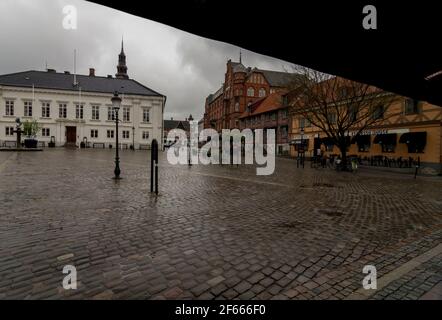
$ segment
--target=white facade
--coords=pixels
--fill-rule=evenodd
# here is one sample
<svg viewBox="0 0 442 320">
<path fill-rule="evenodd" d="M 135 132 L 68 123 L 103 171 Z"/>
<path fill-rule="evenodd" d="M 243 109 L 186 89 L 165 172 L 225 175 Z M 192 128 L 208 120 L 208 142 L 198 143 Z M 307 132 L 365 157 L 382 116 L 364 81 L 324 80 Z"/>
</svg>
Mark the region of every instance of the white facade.
<svg viewBox="0 0 442 320">
<path fill-rule="evenodd" d="M 55 137 L 56 146 L 63 146 L 68 142 L 73 143 L 78 146 L 85 138 L 91 147 L 100 147 L 103 142 L 105 147 L 115 146 L 115 122 L 112 118 L 111 107 L 112 94 L 104 93 L 35 88 L 7 86 L 0 85 L 0 147 L 4 145 L 5 141 L 16 141 L 16 134 L 11 132 L 11 128 L 15 128 L 15 121 L 17 117 L 23 122 L 27 120 L 37 120 L 42 129 L 37 136 L 38 141 L 50 142 L 52 136 Z M 122 101 L 119 113 L 119 142 L 123 148 L 128 148 L 134 143 L 136 149 L 148 147 L 155 138 L 162 147 L 163 114 L 165 102 L 165 96 L 148 96 L 128 94 L 120 94 Z M 77 110 L 77 106 L 83 105 L 83 114 L 81 117 L 81 107 Z M 32 114 L 28 114 L 30 105 L 32 109 Z M 64 113 L 64 104 L 66 108 L 66 117 Z M 123 113 L 128 113 L 128 118 Z M 73 136 L 76 141 L 71 141 Z"/>
</svg>

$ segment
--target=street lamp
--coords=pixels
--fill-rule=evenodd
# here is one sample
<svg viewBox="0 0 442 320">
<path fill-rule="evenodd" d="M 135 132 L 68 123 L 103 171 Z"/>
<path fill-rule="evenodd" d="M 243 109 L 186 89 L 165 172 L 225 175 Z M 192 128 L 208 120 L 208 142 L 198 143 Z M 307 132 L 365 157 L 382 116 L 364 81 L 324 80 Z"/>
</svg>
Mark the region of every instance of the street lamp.
<svg viewBox="0 0 442 320">
<path fill-rule="evenodd" d="M 111 98 L 112 104 L 113 109 L 115 113 L 116 131 L 116 147 L 115 166 L 114 173 L 115 175 L 113 179 L 117 179 L 115 180 L 121 179 L 120 176 L 120 169 L 119 165 L 120 161 L 119 156 L 118 139 L 119 135 L 118 130 L 118 121 L 119 123 L 118 115 L 121 104 L 122 99 L 118 96 L 118 92 L 116 90 L 113 97 Z"/>
<path fill-rule="evenodd" d="M 134 152 L 135 148 L 135 128 L 133 125 L 132 130 L 132 134 L 133 140 L 132 149 Z"/>
</svg>

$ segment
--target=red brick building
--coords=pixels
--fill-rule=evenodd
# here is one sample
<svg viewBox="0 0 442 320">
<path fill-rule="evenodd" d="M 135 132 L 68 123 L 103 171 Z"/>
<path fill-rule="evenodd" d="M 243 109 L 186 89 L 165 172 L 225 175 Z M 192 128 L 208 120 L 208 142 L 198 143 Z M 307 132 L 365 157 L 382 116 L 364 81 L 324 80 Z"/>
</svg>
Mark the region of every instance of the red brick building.
<svg viewBox="0 0 442 320">
<path fill-rule="evenodd" d="M 266 129 L 275 129 L 276 145 L 276 153 L 280 155 L 286 154 L 288 155 L 290 150 L 289 141 L 289 128 L 290 124 L 288 112 L 288 106 L 285 102 L 285 91 L 278 91 L 272 93 L 266 97 L 259 99 L 247 107 L 245 111 L 239 117 L 241 130 L 248 128 L 253 130 L 258 129 L 264 129 L 264 139 L 266 136 Z"/>
<path fill-rule="evenodd" d="M 215 93 L 211 94 L 206 98 L 204 118 L 204 128 L 213 128 L 217 130 L 226 129 L 240 128 L 240 117 L 245 112 L 247 108 L 257 101 L 274 93 L 283 92 L 287 86 L 293 79 L 294 74 L 289 73 L 257 69 L 258 68 L 247 68 L 242 64 L 240 58 L 240 62 L 227 61 L 224 83 Z"/>
</svg>

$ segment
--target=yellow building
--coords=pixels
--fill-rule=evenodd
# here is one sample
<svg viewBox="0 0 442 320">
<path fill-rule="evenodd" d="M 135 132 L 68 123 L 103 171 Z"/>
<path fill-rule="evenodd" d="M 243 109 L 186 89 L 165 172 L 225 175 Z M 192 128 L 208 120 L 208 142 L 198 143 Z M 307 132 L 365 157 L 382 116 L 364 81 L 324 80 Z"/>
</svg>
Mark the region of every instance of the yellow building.
<svg viewBox="0 0 442 320">
<path fill-rule="evenodd" d="M 380 121 L 374 126 L 368 128 L 356 137 L 354 136 L 355 132 L 347 132 L 351 143 L 347 155 L 370 159 L 376 156 L 396 160 L 401 158 L 407 160 L 411 158 L 417 162 L 418 156 L 422 168 L 426 168 L 426 172 L 436 174 L 442 172 L 442 107 L 403 97 L 398 97 L 387 109 L 384 116 L 385 120 Z M 312 125 L 300 115 L 292 114 L 292 122 L 290 135 L 291 139 L 291 155 L 296 157 L 302 139 L 307 157 L 316 155 L 322 151 L 326 155 L 339 155 L 340 151 L 326 136 L 322 130 Z M 301 127 L 304 127 L 304 133 L 301 137 Z"/>
</svg>

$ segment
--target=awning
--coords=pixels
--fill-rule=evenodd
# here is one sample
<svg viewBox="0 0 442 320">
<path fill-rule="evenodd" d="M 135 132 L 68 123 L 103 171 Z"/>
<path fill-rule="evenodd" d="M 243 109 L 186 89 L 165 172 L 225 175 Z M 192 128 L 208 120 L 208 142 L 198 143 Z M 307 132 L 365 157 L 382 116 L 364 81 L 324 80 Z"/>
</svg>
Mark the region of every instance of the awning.
<svg viewBox="0 0 442 320">
<path fill-rule="evenodd" d="M 354 137 L 353 138 L 352 142 L 357 144 L 360 145 L 370 145 L 371 143 L 371 136 L 369 135 L 358 135 Z"/>
<path fill-rule="evenodd" d="M 397 134 L 395 133 L 391 133 L 393 134 L 379 134 L 375 136 L 373 143 L 376 144 L 392 145 L 396 145 L 397 141 Z"/>
<path fill-rule="evenodd" d="M 328 137 L 323 137 L 325 138 L 321 138 L 321 143 L 325 145 L 329 145 L 330 146 L 335 144 L 333 140 L 332 139 Z"/>
<path fill-rule="evenodd" d="M 426 144 L 427 136 L 427 132 L 409 132 L 401 135 L 400 140 L 399 138 L 399 143 L 402 143 L 414 145 L 418 145 L 424 147 Z"/>
</svg>

